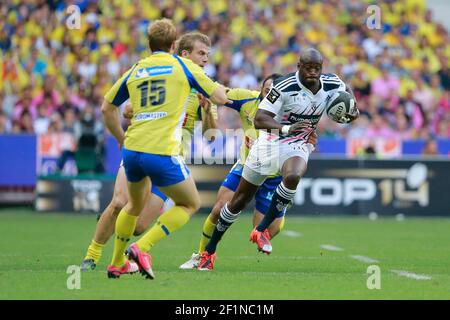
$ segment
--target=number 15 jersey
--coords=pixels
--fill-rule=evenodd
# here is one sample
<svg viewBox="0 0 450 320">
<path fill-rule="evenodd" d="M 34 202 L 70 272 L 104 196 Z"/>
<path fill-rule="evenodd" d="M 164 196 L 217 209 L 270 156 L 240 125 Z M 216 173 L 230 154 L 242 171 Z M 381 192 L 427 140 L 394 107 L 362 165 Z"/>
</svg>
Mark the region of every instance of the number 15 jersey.
<svg viewBox="0 0 450 320">
<path fill-rule="evenodd" d="M 118 107 L 129 98 L 134 114 L 130 125 L 125 134 L 124 147 L 129 150 L 154 154 L 175 156 L 180 154 L 183 121 L 185 117 L 186 102 L 192 87 L 207 98 L 217 89 L 219 85 L 206 76 L 203 69 L 189 60 L 164 52 L 155 52 L 150 56 L 141 60 L 126 72 L 122 76 L 105 95 L 106 101 Z"/>
</svg>

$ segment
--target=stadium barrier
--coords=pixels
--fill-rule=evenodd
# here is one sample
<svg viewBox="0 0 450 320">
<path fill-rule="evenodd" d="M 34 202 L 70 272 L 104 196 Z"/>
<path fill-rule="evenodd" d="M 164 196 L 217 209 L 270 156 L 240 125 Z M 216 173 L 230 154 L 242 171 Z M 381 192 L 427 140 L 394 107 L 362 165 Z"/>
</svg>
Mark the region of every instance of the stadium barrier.
<svg viewBox="0 0 450 320">
<path fill-rule="evenodd" d="M 0 149 L 5 151 L 0 153 L 0 188 L 11 187 L 35 187 L 37 176 L 52 174 L 56 172 L 56 163 L 65 148 L 73 148 L 72 143 L 65 134 L 55 134 L 36 137 L 35 135 L 0 135 Z M 213 160 L 223 160 L 222 163 L 232 164 L 238 156 L 239 144 L 232 143 L 232 148 L 227 147 L 228 142 L 218 140 L 206 148 L 202 148 L 203 141 L 195 141 L 190 152 L 191 158 L 186 162 L 196 164 L 209 163 Z M 367 139 L 358 139 L 346 140 L 342 139 L 320 138 L 314 154 L 330 156 L 339 156 L 357 159 L 359 150 L 367 144 Z M 405 156 L 420 156 L 426 141 L 420 140 L 405 141 L 376 139 L 375 147 L 383 159 L 398 158 Z M 106 138 L 106 153 L 104 161 L 106 174 L 115 175 L 118 169 L 121 158 L 121 154 L 117 147 L 117 143 L 111 135 Z M 437 139 L 439 152 L 442 157 L 450 159 L 450 139 Z M 63 174 L 70 175 L 76 174 L 76 166 L 72 160 L 66 163 Z M 221 154 L 227 152 L 227 159 Z"/>
<path fill-rule="evenodd" d="M 448 190 L 450 178 L 450 160 L 381 160 L 363 159 L 357 160 L 312 158 L 306 175 L 300 183 L 293 206 L 288 214 L 313 215 L 365 215 L 375 211 L 378 215 L 390 215 L 403 214 L 407 216 L 441 216 L 450 215 L 449 201 L 445 194 Z M 77 212 L 93 212 L 98 213 L 105 208 L 111 199 L 113 192 L 114 178 L 110 176 L 94 176 L 62 177 L 55 176 L 39 177 L 37 185 L 36 211 Z M 208 212 L 215 203 L 217 191 L 231 166 L 227 165 L 189 166 L 200 192 L 203 212 Z"/>
</svg>

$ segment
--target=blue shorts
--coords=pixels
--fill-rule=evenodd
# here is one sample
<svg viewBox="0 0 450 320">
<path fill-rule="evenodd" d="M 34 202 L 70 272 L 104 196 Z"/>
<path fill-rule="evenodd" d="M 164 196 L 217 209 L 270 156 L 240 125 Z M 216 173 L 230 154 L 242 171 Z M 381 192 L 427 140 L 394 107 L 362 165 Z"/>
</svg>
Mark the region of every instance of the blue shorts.
<svg viewBox="0 0 450 320">
<path fill-rule="evenodd" d="M 281 182 L 283 177 L 279 176 L 278 177 L 268 178 L 265 181 L 258 189 L 255 196 L 255 208 L 260 212 L 265 215 L 269 209 L 272 199 L 274 193 L 276 189 Z M 223 180 L 222 186 L 227 188 L 235 192 L 239 184 L 242 175 L 243 167 L 238 161 L 230 171 L 224 181 Z M 280 218 L 284 216 L 286 212 L 285 208 L 276 218 Z"/>
<path fill-rule="evenodd" d="M 168 198 L 164 193 L 162 193 L 156 185 L 152 184 L 151 190 L 152 191 L 150 192 L 159 197 L 165 202 Z M 123 166 L 123 159 L 120 164 L 120 166 Z"/>
<path fill-rule="evenodd" d="M 189 177 L 190 173 L 183 160 L 180 156 L 169 156 L 145 153 L 128 150 L 123 147 L 122 154 L 126 176 L 128 181 L 133 182 L 139 182 L 145 177 L 149 176 L 155 186 L 163 187 L 173 185 L 183 181 Z"/>
<path fill-rule="evenodd" d="M 168 198 L 168 197 L 158 189 L 158 187 L 153 184 L 151 189 L 151 193 L 152 193 L 157 196 L 161 198 L 163 201 L 164 203 Z"/>
</svg>

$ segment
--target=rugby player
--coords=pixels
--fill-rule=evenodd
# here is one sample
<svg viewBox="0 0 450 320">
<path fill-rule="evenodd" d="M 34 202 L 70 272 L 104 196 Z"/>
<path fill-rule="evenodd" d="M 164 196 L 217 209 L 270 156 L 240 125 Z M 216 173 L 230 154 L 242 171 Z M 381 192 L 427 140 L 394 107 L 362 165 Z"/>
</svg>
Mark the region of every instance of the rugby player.
<svg viewBox="0 0 450 320">
<path fill-rule="evenodd" d="M 142 274 L 149 279 L 153 279 L 152 259 L 148 251 L 165 237 L 184 226 L 198 209 L 200 205 L 199 195 L 194 182 L 180 154 L 182 127 L 185 117 L 185 103 L 193 87 L 205 97 L 209 97 L 214 104 L 225 104 L 231 102 L 227 99 L 225 88 L 207 77 L 202 69 L 191 61 L 169 53 L 175 49 L 176 29 L 171 20 L 163 19 L 156 21 L 149 26 L 148 33 L 149 46 L 152 54 L 148 57 L 139 61 L 117 81 L 105 96 L 102 108 L 105 123 L 111 133 L 123 147 L 122 154 L 127 181 L 129 200 L 118 216 L 115 225 L 115 243 L 111 264 L 107 269 L 108 278 L 117 278 L 128 271 L 126 260 L 123 254 L 135 229 L 137 220 L 147 200 L 148 191 L 153 183 L 176 204 L 160 216 L 157 222 L 136 242 L 131 244 L 126 251 L 127 257 L 137 263 Z M 125 134 L 120 124 L 119 114 L 116 108 L 129 98 L 134 115 L 130 126 Z"/>
<path fill-rule="evenodd" d="M 322 74 L 323 57 L 316 49 L 310 48 L 301 53 L 296 72 L 275 80 L 270 91 L 260 104 L 255 117 L 255 128 L 260 129 L 260 133 L 258 139 L 252 147 L 245 163 L 240 183 L 231 201 L 224 205 L 221 210 L 219 219 L 212 236 L 202 254 L 198 269 L 203 270 L 210 270 L 214 268 L 217 244 L 226 231 L 238 217 L 240 213 L 253 197 L 259 187 L 270 176 L 278 173 L 282 174 L 282 180 L 272 198 L 270 206 L 263 219 L 250 234 L 250 240 L 257 244 L 258 250 L 268 254 L 272 253 L 272 247 L 267 229 L 277 216 L 284 211 L 293 198 L 301 178 L 305 173 L 309 156 L 313 148 L 308 142 L 308 136 L 315 130 L 328 101 L 335 92 L 345 90 L 352 92 L 339 77 L 333 74 Z M 350 122 L 357 118 L 359 113 L 356 106 L 342 117 L 346 122 Z"/>
<path fill-rule="evenodd" d="M 118 170 L 114 190 L 113 198 L 102 214 L 97 224 L 93 240 L 89 246 L 85 257 L 81 265 L 81 270 L 85 271 L 94 270 L 101 257 L 104 246 L 114 232 L 114 228 L 117 217 L 120 211 L 125 205 L 128 200 L 125 171 L 122 163 Z M 201 119 L 203 131 L 216 128 L 217 112 L 217 106 L 213 105 L 207 100 L 198 98 L 196 89 L 192 88 L 186 106 L 186 115 L 183 125 L 184 132 L 183 137 L 193 134 L 195 122 Z M 179 56 L 189 59 L 199 66 L 204 67 L 208 62 L 209 53 L 211 45 L 209 37 L 198 32 L 192 32 L 182 35 L 176 44 L 176 52 Z M 157 217 L 160 214 L 165 202 L 168 198 L 154 185 L 152 185 L 151 192 L 142 212 L 139 216 L 134 233 L 135 236 L 142 234 Z M 125 109 L 124 114 L 125 118 L 131 119 L 133 115 L 133 111 L 129 103 Z M 131 265 L 131 272 L 137 271 L 136 266 Z"/>
<path fill-rule="evenodd" d="M 200 261 L 200 257 L 213 232 L 219 218 L 220 210 L 227 202 L 231 200 L 238 186 L 242 173 L 243 167 L 251 147 L 258 136 L 258 132 L 254 126 L 254 118 L 259 104 L 268 93 L 274 80 L 282 75 L 278 74 L 272 74 L 264 79 L 262 83 L 261 92 L 238 88 L 227 91 L 227 96 L 233 103 L 226 106 L 236 110 L 239 114 L 244 132 L 244 140 L 241 146 L 240 154 L 240 158 L 231 169 L 218 191 L 216 203 L 211 212 L 205 220 L 203 226 L 202 233 L 200 239 L 198 251 L 193 253 L 190 259 L 179 267 L 182 269 L 196 269 Z M 280 174 L 267 178 L 259 188 L 255 195 L 255 206 L 253 216 L 253 227 L 257 226 L 263 218 L 269 208 L 272 196 L 275 190 L 282 180 Z M 285 210 L 283 210 L 267 228 L 271 238 L 275 237 L 284 226 L 285 220 Z M 314 132 L 309 137 L 309 143 L 315 145 L 317 137 Z"/>
</svg>

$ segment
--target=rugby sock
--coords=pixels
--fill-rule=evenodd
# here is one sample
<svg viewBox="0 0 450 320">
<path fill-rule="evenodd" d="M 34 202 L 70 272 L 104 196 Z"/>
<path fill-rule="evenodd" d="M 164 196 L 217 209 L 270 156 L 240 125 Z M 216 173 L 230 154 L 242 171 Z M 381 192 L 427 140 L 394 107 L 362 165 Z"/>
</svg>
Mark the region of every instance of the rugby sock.
<svg viewBox="0 0 450 320">
<path fill-rule="evenodd" d="M 118 267 L 122 267 L 125 263 L 125 258 L 124 253 L 126 249 L 128 243 L 135 229 L 138 217 L 130 215 L 123 209 L 122 209 L 119 214 L 116 221 L 115 230 L 116 237 L 115 238 L 115 242 L 112 261 L 111 265 Z"/>
<path fill-rule="evenodd" d="M 285 219 L 286 221 L 285 216 L 283 216 L 279 227 L 280 231 L 282 231 L 284 229 L 285 225 Z"/>
<path fill-rule="evenodd" d="M 101 257 L 104 244 L 97 243 L 95 240 L 92 240 L 90 245 L 89 246 L 85 257 L 84 260 L 88 260 L 92 259 L 97 264 Z"/>
<path fill-rule="evenodd" d="M 227 204 L 221 209 L 219 220 L 217 224 L 211 237 L 211 238 L 205 248 L 206 251 L 211 254 L 215 253 L 218 242 L 220 241 L 223 235 L 230 226 L 238 219 L 240 212 L 234 214 L 228 210 Z"/>
<path fill-rule="evenodd" d="M 188 213 L 180 206 L 175 206 L 170 209 L 161 215 L 155 224 L 151 228 L 148 232 L 143 235 L 140 240 L 136 242 L 140 250 L 147 252 L 155 245 L 165 237 L 179 229 L 189 221 L 190 217 Z"/>
<path fill-rule="evenodd" d="M 205 249 L 206 245 L 211 238 L 212 235 L 214 231 L 216 224 L 214 224 L 211 220 L 211 216 L 209 215 L 205 221 L 203 226 L 202 233 L 199 245 L 198 253 L 201 254 Z"/>
<path fill-rule="evenodd" d="M 257 231 L 263 232 L 288 205 L 295 195 L 296 190 L 290 190 L 284 186 L 282 181 L 278 186 L 274 194 L 268 211 L 265 215 L 263 219 L 260 223 L 256 228 Z"/>
</svg>

